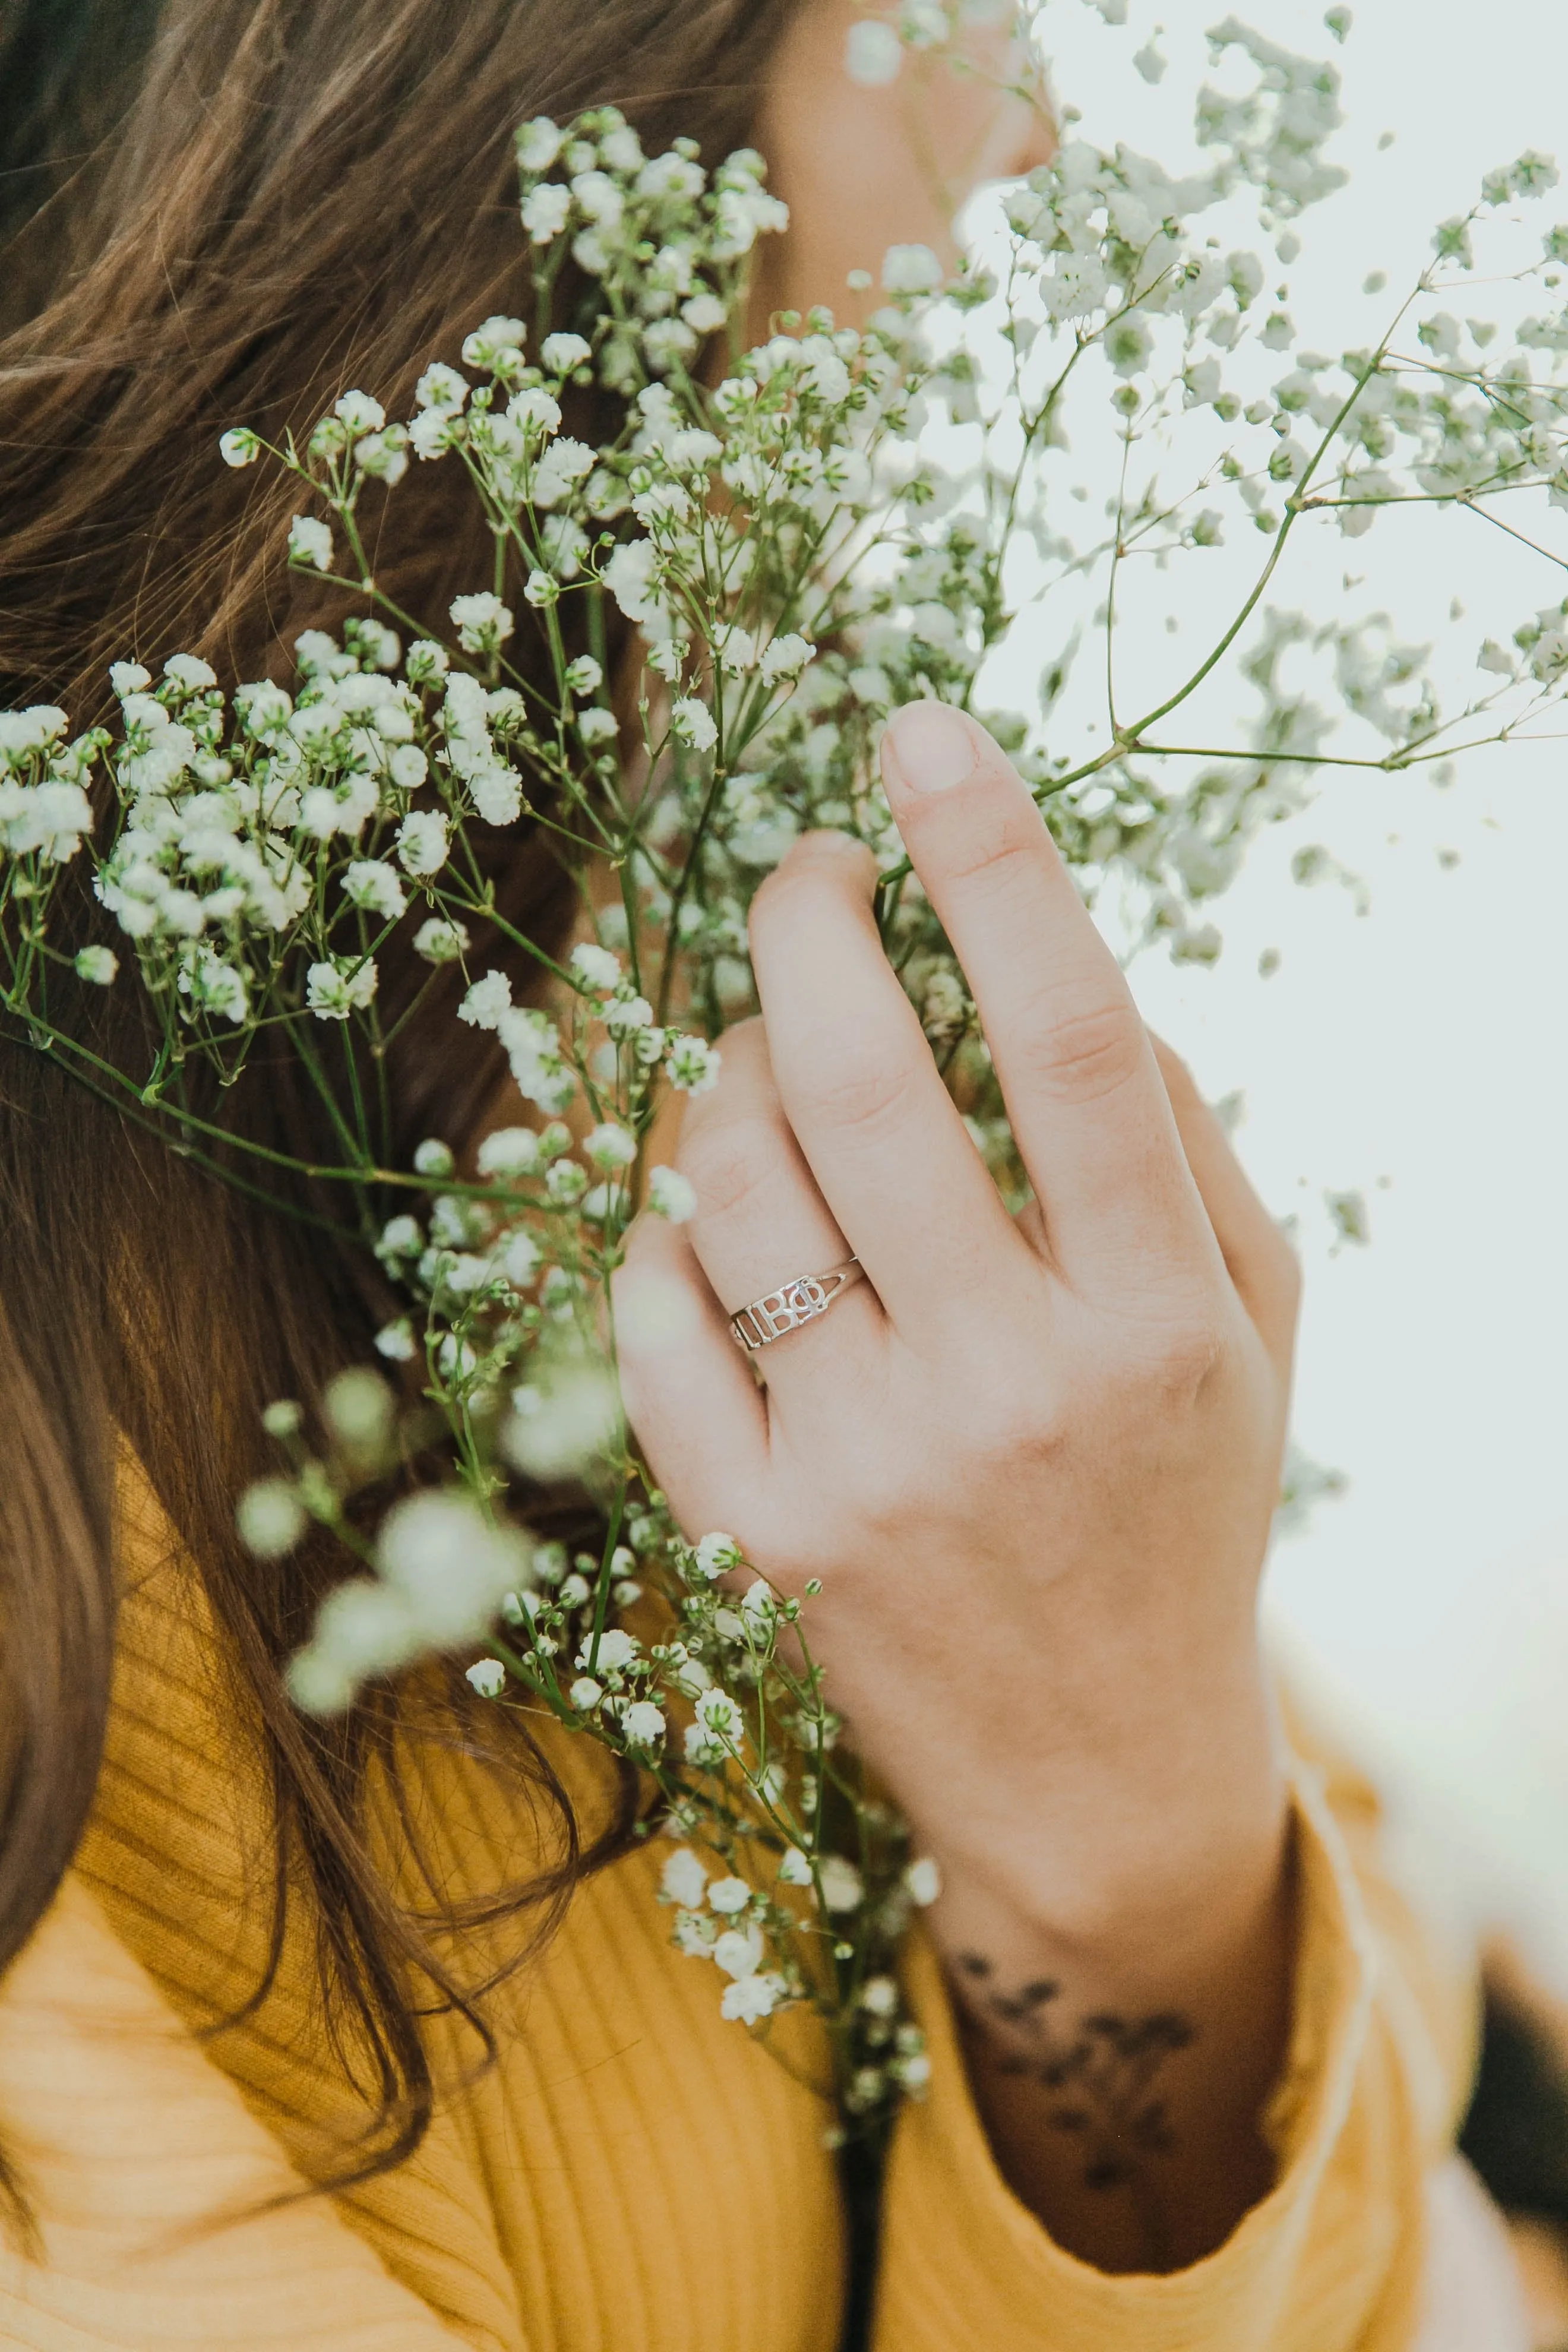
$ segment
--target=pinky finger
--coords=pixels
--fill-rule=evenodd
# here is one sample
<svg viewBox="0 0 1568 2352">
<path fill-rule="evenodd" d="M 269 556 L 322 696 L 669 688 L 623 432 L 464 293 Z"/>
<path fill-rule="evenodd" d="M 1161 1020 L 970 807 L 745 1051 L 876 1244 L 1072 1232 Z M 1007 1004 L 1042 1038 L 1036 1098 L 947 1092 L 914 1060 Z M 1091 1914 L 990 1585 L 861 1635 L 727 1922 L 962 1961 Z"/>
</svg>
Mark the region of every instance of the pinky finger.
<svg viewBox="0 0 1568 2352">
<path fill-rule="evenodd" d="M 1236 1290 L 1279 1372 L 1289 1379 L 1300 1294 L 1300 1272 L 1294 1251 L 1249 1182 L 1218 1118 L 1204 1099 L 1186 1065 L 1162 1038 L 1151 1037 L 1192 1174 L 1198 1187 Z"/>
<path fill-rule="evenodd" d="M 684 1531 L 693 1538 L 753 1515 L 767 1475 L 769 1447 L 766 1404 L 684 1234 L 656 1214 L 646 1213 L 630 1231 L 626 1261 L 612 1283 L 617 1355 L 627 1416 L 645 1458 Z"/>
</svg>

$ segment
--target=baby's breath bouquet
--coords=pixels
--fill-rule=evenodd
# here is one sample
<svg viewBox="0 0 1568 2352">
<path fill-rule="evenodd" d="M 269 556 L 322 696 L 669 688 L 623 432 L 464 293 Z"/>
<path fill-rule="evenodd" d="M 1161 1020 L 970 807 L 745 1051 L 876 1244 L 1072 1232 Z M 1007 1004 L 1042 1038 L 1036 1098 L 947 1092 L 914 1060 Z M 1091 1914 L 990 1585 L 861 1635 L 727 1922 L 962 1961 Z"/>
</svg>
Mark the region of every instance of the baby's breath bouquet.
<svg viewBox="0 0 1568 2352">
<path fill-rule="evenodd" d="M 752 1009 L 747 902 L 803 828 L 846 829 L 875 854 L 880 933 L 999 1187 L 1016 1204 L 1025 1188 L 964 978 L 910 868 L 877 776 L 888 713 L 922 695 L 973 709 L 1010 749 L 1087 895 L 1110 889 L 1183 959 L 1218 952 L 1207 910 L 1258 825 L 1298 809 L 1317 766 L 1417 769 L 1527 727 L 1565 690 L 1568 604 L 1479 648 L 1479 686 L 1444 712 L 1436 681 L 1378 616 L 1300 615 L 1272 602 L 1293 539 L 1365 529 L 1403 504 L 1568 506 L 1563 427 L 1568 310 L 1553 304 L 1568 228 L 1519 257 L 1516 204 L 1556 181 L 1539 155 L 1490 176 L 1375 345 L 1314 354 L 1264 290 L 1299 245 L 1296 218 L 1341 180 L 1323 152 L 1339 122 L 1337 76 L 1227 20 L 1209 37 L 1222 83 L 1200 98 L 1197 172 L 1064 137 L 1055 162 L 1006 193 L 992 263 L 945 273 L 925 247 L 893 247 L 864 330 L 816 310 L 745 348 L 751 257 L 785 218 L 751 151 L 706 168 L 689 142 L 651 158 L 616 110 L 524 125 L 516 141 L 534 316 L 487 318 L 420 377 L 414 415 L 390 421 L 374 390 L 348 390 L 301 443 L 268 447 L 240 422 L 222 440 L 228 464 L 282 467 L 298 487 L 289 559 L 342 598 L 342 622 L 297 637 L 292 680 L 225 687 L 199 658 L 114 667 L 118 722 L 76 737 L 53 707 L 0 716 L 0 979 L 12 1028 L 195 1158 L 266 1194 L 277 1158 L 196 1110 L 186 1075 L 206 1065 L 239 1088 L 259 1042 L 287 1049 L 331 1111 L 339 1157 L 310 1171 L 405 1302 L 376 1341 L 384 1368 L 344 1367 L 315 1422 L 286 1400 L 268 1414 L 279 1470 L 237 1500 L 245 1541 L 277 1557 L 321 1523 L 357 1559 L 291 1669 L 301 1708 L 342 1710 L 366 1679 L 455 1649 L 484 1697 L 547 1714 L 638 1767 L 672 1842 L 661 1875 L 678 1946 L 713 1971 L 724 2016 L 758 2032 L 791 2003 L 816 2006 L 835 2050 L 841 2130 L 875 2130 L 928 2068 L 894 1969 L 899 1937 L 938 1882 L 845 1748 L 799 1604 L 755 1576 L 723 1531 L 679 1528 L 638 1455 L 620 1405 L 611 1282 L 633 1214 L 689 1215 L 690 1187 L 647 1150 L 662 1101 L 715 1083 L 725 1022 Z M 431 969 L 462 967 L 459 1021 L 497 1038 L 528 1110 L 461 1164 L 442 1136 L 394 1165 L 376 957 L 399 925 Z M 404 614 L 378 588 L 369 548 L 395 530 L 398 483 L 434 465 L 483 510 L 494 566 L 441 615 Z M 50 905 L 79 858 L 125 942 L 75 957 L 79 981 L 148 992 L 162 1034 L 151 1067 L 110 1068 L 60 1024 Z M 1126 581 L 1173 563 L 1240 565 L 1236 597 L 1206 653 L 1150 692 L 1124 639 Z M 505 918 L 475 850 L 474 824 L 542 835 L 581 895 L 577 943 L 558 958 Z M 847 68 L 870 82 L 960 50 L 963 9 L 911 0 L 855 27 Z M 1073 540 L 1068 416 L 1115 446 L 1120 490 L 1099 534 Z M 1476 239 L 1510 247 L 1503 283 L 1545 286 L 1503 336 L 1470 312 Z M 529 1532 L 526 1495 L 566 1483 L 596 1507 L 603 1540 L 576 1551 Z M 1100 677 L 1099 742 L 1069 758 L 1047 725 L 1077 667 Z M 413 1451 L 447 1469 L 367 1528 L 357 1498 Z M 1209 731 L 1205 699 L 1227 667 L 1252 682 L 1260 708 L 1241 736 Z M 592 446 L 563 429 L 577 392 L 614 422 Z M 612 675 L 611 611 L 634 626 L 635 663 Z M 1053 598 L 1071 587 L 1090 620 L 1058 628 Z M 563 317 L 568 281 L 592 299 Z"/>
</svg>

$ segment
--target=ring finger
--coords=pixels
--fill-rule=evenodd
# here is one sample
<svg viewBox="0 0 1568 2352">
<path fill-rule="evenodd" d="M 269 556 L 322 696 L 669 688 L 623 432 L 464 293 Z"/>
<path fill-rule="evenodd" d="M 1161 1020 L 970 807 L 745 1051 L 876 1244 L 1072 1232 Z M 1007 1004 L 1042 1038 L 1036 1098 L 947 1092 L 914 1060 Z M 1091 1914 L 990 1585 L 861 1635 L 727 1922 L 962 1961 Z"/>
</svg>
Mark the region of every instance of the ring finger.
<svg viewBox="0 0 1568 2352">
<path fill-rule="evenodd" d="M 688 1106 L 676 1161 L 695 1188 L 698 1207 L 686 1230 L 699 1263 L 727 1315 L 802 1276 L 821 1275 L 848 1260 L 852 1253 L 800 1150 L 774 1087 L 763 1023 L 754 1019 L 726 1032 L 719 1086 Z M 832 1333 L 787 1334 L 764 1347 L 754 1358 L 772 1389 L 782 1395 L 811 1387 L 817 1393 L 863 1377 L 868 1350 L 887 1328 L 880 1306 L 868 1283 L 860 1282 L 832 1307 Z"/>
</svg>

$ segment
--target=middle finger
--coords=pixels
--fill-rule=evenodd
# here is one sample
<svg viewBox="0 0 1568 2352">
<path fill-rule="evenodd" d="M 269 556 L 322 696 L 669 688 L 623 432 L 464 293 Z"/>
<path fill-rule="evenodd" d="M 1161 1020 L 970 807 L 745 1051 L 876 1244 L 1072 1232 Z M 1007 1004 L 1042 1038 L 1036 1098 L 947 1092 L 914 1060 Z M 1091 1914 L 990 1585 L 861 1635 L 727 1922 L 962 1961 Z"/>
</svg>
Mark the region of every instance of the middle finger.
<svg viewBox="0 0 1568 2352">
<path fill-rule="evenodd" d="M 873 1282 L 894 1327 L 914 1345 L 942 1341 L 1016 1298 L 1018 1282 L 1033 1276 L 1037 1262 L 1009 1217 L 936 1067 L 917 1015 L 883 950 L 871 911 L 874 865 L 864 846 L 841 835 L 825 832 L 803 838 L 759 892 L 750 916 L 752 956 L 775 1081 L 791 1126 L 825 1199 Z"/>
<path fill-rule="evenodd" d="M 896 712 L 883 738 L 883 770 L 889 801 L 912 861 L 973 991 L 1021 1157 L 1039 1200 L 1052 1258 L 1074 1286 L 1134 1300 L 1146 1297 L 1152 1279 L 1175 1272 L 1209 1278 L 1223 1270 L 1143 1024 L 1113 954 L 1100 935 L 1016 770 L 978 722 L 942 702 L 920 702 Z"/>
</svg>

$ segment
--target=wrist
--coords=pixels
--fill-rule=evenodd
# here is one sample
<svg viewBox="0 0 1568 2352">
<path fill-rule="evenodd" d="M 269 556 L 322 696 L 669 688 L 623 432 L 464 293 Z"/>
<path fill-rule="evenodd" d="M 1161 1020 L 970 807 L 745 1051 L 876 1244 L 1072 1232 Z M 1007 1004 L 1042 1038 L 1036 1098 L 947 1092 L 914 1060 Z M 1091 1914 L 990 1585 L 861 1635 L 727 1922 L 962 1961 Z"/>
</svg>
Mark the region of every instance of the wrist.
<svg viewBox="0 0 1568 2352">
<path fill-rule="evenodd" d="M 1001 1858 L 939 1836 L 920 1842 L 939 1864 L 943 1894 L 929 1916 L 938 1944 L 951 1951 L 965 1945 L 981 1921 L 991 1942 L 1048 1951 L 1074 1973 L 1125 1965 L 1128 1955 L 1145 1955 L 1158 1969 L 1200 1964 L 1205 1952 L 1222 1950 L 1252 1935 L 1258 1920 L 1279 1900 L 1286 1880 L 1289 1822 L 1288 1787 L 1280 1775 L 1260 1790 L 1244 1816 L 1184 1822 L 1167 1813 L 1149 1823 L 1149 1834 L 1119 1838 L 1114 1853 L 1022 1840 L 1018 1851 Z"/>
<path fill-rule="evenodd" d="M 1288 2044 L 1295 1922 L 1290 1843 L 1283 1811 L 1279 1836 L 1210 1854 L 1216 1874 L 1197 1885 L 1147 1884 L 1101 1906 L 1090 1925 L 1068 1928 L 1054 1903 L 1041 1914 L 1028 1891 L 952 1869 L 929 1924 L 949 1979 L 973 2089 L 999 2161 L 1016 2192 L 1070 2252 L 1113 2270 L 1174 2269 L 1213 2250 L 1270 2185 L 1271 2159 L 1259 2121 Z"/>
<path fill-rule="evenodd" d="M 910 1808 L 918 1849 L 937 1860 L 949 1907 L 1079 1953 L 1087 1960 L 1136 1945 L 1158 1945 L 1170 1953 L 1223 1940 L 1256 1917 L 1281 1884 L 1288 1840 L 1289 1785 L 1270 1702 L 1261 1688 L 1257 1702 L 1145 1746 L 1142 1741 L 1062 1747 L 1037 1759 L 1011 1756 L 969 1785 L 955 1774 L 937 1804 Z"/>
</svg>

